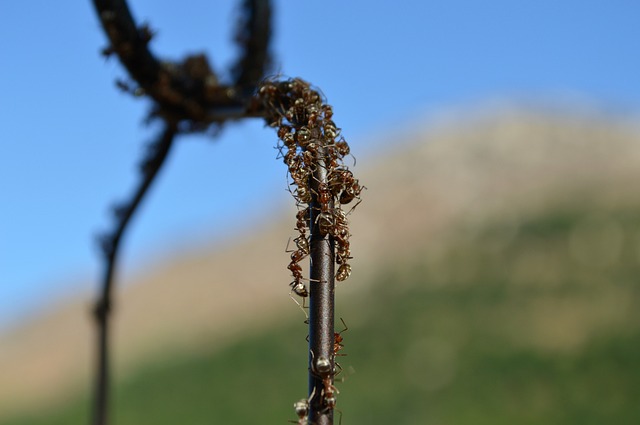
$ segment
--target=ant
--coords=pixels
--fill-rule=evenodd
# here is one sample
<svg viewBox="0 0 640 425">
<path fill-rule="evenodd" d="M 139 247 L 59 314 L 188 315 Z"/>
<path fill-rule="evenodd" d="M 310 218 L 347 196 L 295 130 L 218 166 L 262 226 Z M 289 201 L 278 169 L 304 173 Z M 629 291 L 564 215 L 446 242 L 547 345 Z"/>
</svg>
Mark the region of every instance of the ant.
<svg viewBox="0 0 640 425">
<path fill-rule="evenodd" d="M 317 155 L 315 151 L 314 152 L 315 147 L 315 143 L 309 143 L 308 146 L 312 146 L 312 149 L 308 149 L 303 151 L 301 155 L 301 159 L 302 163 L 306 169 L 310 171 L 314 171 L 317 165 Z"/>
<path fill-rule="evenodd" d="M 343 137 L 337 142 L 335 142 L 335 146 L 338 152 L 342 157 L 346 156 L 350 154 L 350 148 L 346 141 Z"/>
<path fill-rule="evenodd" d="M 309 294 L 307 288 L 303 285 L 305 284 L 301 283 L 299 279 L 295 279 L 290 285 L 292 289 L 292 293 L 293 292 L 300 297 L 304 299 L 304 298 L 308 297 Z M 303 312 L 304 310 L 304 306 L 300 306 L 303 308 Z M 295 299 L 293 300 L 297 302 Z"/>
<path fill-rule="evenodd" d="M 336 274 L 336 280 L 341 281 L 343 281 L 347 279 L 351 274 L 351 267 L 348 263 L 344 263 L 339 266 L 338 272 Z"/>
<path fill-rule="evenodd" d="M 298 263 L 307 256 L 309 255 L 310 251 L 309 242 L 303 232 L 302 234 L 293 240 L 295 242 L 298 249 L 292 251 L 286 250 L 286 252 L 291 252 L 291 261 L 287 268 L 292 272 L 294 279 L 290 284 L 292 292 L 304 299 L 304 298 L 308 297 L 308 290 L 302 282 L 303 278 L 301 266 Z M 301 307 L 304 312 L 304 308 L 302 305 Z M 299 304 L 295 299 L 293 300 Z"/>
<path fill-rule="evenodd" d="M 334 409 L 337 401 L 335 396 L 339 393 L 338 389 L 333 385 L 332 380 L 333 375 L 332 372 L 331 361 L 327 358 L 323 356 L 319 356 L 315 362 L 312 362 L 312 373 L 322 380 L 323 388 L 321 394 L 322 402 L 326 409 Z"/>
<path fill-rule="evenodd" d="M 329 204 L 332 198 L 332 195 L 330 191 L 327 183 L 321 182 L 318 185 L 318 192 L 317 197 L 320 204 L 321 210 L 323 212 L 329 212 Z"/>
<path fill-rule="evenodd" d="M 360 185 L 358 180 L 354 178 L 353 173 L 349 170 L 345 168 L 335 168 L 329 177 L 329 184 L 332 194 L 339 200 L 340 204 L 347 204 L 359 197 L 364 187 Z"/>
<path fill-rule="evenodd" d="M 303 209 L 298 211 L 296 215 L 297 222 L 296 223 L 296 229 L 303 235 L 305 234 L 307 227 L 308 229 L 309 213 L 310 215 L 309 207 L 307 207 Z"/>
<path fill-rule="evenodd" d="M 301 266 L 295 262 L 292 261 L 287 267 L 292 273 L 294 280 L 290 285 L 295 293 L 300 296 L 304 297 L 308 296 L 308 292 L 306 288 L 302 282 L 303 278 Z"/>
<path fill-rule="evenodd" d="M 338 354 L 339 351 L 345 347 L 342 343 L 344 339 L 341 334 L 349 329 L 348 328 L 346 324 L 342 318 L 340 319 L 344 327 L 344 329 L 339 332 L 334 332 L 334 346 L 333 353 L 334 357 L 337 356 L 346 356 L 346 354 Z"/>
<path fill-rule="evenodd" d="M 311 362 L 312 367 L 311 368 L 312 373 L 322 380 L 323 388 L 321 394 L 323 398 L 323 403 L 327 409 L 334 409 L 336 404 L 336 399 L 335 395 L 340 393 L 332 382 L 332 380 L 336 373 L 336 367 L 342 370 L 337 362 L 333 368 L 330 360 L 324 356 L 320 356 L 315 360 L 313 351 L 310 351 L 312 359 Z M 347 354 L 338 354 L 344 347 L 343 343 L 344 339 L 342 334 L 348 330 L 348 327 L 342 318 L 341 319 L 340 319 L 345 328 L 338 332 L 334 332 L 334 341 L 332 355 L 335 361 L 335 356 L 344 356 Z"/>
<path fill-rule="evenodd" d="M 304 149 L 311 139 L 311 133 L 309 129 L 307 127 L 303 126 L 297 130 L 295 135 L 295 139 L 299 146 Z"/>
<path fill-rule="evenodd" d="M 300 204 L 308 204 L 312 201 L 312 197 L 311 193 L 309 189 L 306 185 L 298 185 L 298 187 L 295 192 L 294 198 L 295 198 L 297 203 Z"/>
<path fill-rule="evenodd" d="M 346 356 L 346 354 L 337 354 L 344 346 L 342 343 L 344 339 L 342 336 L 342 333 L 347 331 L 348 327 L 341 317 L 341 321 L 344 327 L 345 328 L 338 332 L 334 332 L 334 341 L 333 356 Z M 309 336 L 308 334 L 305 341 L 309 342 Z M 307 323 L 309 322 L 304 322 Z M 313 358 L 313 353 L 312 356 Z"/>
<path fill-rule="evenodd" d="M 308 108 L 309 116 L 309 118 L 307 123 L 308 127 L 312 128 L 317 127 L 320 116 L 320 110 L 314 105 L 313 105 Z"/>
<path fill-rule="evenodd" d="M 309 404 L 309 400 L 313 397 L 313 393 L 309 399 L 302 399 L 294 403 L 294 407 L 297 417 L 298 415 L 298 422 L 288 421 L 292 423 L 296 423 L 299 425 L 308 425 Z"/>
<path fill-rule="evenodd" d="M 279 139 L 283 140 L 288 147 L 289 143 L 287 143 L 288 136 L 291 136 L 291 131 L 294 129 L 290 126 L 286 125 L 283 124 L 279 126 L 277 133 Z M 293 139 L 290 140 L 293 141 Z"/>
<path fill-rule="evenodd" d="M 334 238 L 336 242 L 336 261 L 339 265 L 336 275 L 336 280 L 343 281 L 349 277 L 351 273 L 351 267 L 348 263 L 348 260 L 352 258 L 350 255 L 350 246 L 349 239 L 350 235 L 348 229 L 348 223 L 345 212 L 338 208 L 337 208 L 333 210 L 333 224 L 330 229 L 331 234 Z"/>
<path fill-rule="evenodd" d="M 340 134 L 340 130 L 335 124 L 332 120 L 326 119 L 325 119 L 323 123 L 325 137 L 329 140 L 332 141 Z"/>
</svg>

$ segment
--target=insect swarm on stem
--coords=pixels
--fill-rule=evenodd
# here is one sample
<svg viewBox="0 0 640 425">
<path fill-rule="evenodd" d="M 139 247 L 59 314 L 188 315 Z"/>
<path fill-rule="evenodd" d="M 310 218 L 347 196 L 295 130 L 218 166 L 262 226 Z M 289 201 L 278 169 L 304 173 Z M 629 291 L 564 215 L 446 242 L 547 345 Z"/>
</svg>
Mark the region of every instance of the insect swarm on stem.
<svg viewBox="0 0 640 425">
<path fill-rule="evenodd" d="M 177 62 L 158 59 L 149 49 L 154 33 L 148 25 L 137 26 L 125 0 L 94 0 L 94 7 L 110 42 L 102 52 L 105 57 L 116 55 L 131 78 L 120 82 L 121 89 L 134 95 L 148 97 L 154 102 L 148 118 L 163 121 L 164 128 L 142 164 L 140 182 L 131 199 L 118 209 L 114 229 L 102 239 L 105 268 L 100 295 L 94 310 L 98 336 L 93 423 L 99 425 L 107 424 L 109 385 L 109 324 L 113 284 L 120 243 L 130 221 L 180 135 L 188 133 L 213 133 L 227 121 L 256 117 L 264 118 L 269 126 L 277 130 L 280 154 L 291 180 L 292 194 L 298 208 L 295 225 L 295 250 L 291 252 L 288 267 L 293 279 L 290 285 L 292 293 L 310 301 L 310 345 L 316 348 L 319 358 L 308 373 L 315 386 L 309 392 L 310 396 L 295 405 L 299 423 L 329 423 L 318 419 L 318 400 L 323 414 L 333 410 L 338 392 L 333 383 L 334 371 L 333 360 L 341 346 L 342 336 L 333 330 L 333 295 L 327 299 L 325 287 L 348 278 L 351 272 L 351 248 L 347 214 L 342 208 L 356 199 L 359 204 L 362 188 L 342 159 L 352 151 L 333 120 L 333 110 L 318 90 L 299 78 L 280 81 L 263 79 L 269 64 L 270 4 L 269 0 L 243 0 L 243 16 L 236 37 L 242 51 L 241 56 L 232 69 L 232 81 L 223 83 L 204 54 L 193 54 Z M 309 276 L 305 279 L 301 262 L 309 257 L 313 260 Z"/>
</svg>

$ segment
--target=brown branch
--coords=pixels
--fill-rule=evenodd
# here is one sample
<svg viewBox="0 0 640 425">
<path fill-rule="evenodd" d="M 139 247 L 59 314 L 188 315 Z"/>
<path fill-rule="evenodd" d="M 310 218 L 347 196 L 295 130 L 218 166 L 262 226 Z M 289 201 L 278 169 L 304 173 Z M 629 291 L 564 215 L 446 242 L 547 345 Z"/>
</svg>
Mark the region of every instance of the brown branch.
<svg viewBox="0 0 640 425">
<path fill-rule="evenodd" d="M 113 283 L 115 274 L 120 243 L 133 216 L 144 197 L 168 156 L 177 131 L 176 123 L 166 123 L 165 129 L 156 142 L 149 147 L 148 155 L 141 164 L 142 179 L 131 200 L 125 204 L 115 207 L 114 212 L 117 222 L 116 226 L 112 233 L 102 237 L 101 243 L 105 264 L 100 296 L 95 306 L 94 315 L 98 335 L 97 344 L 97 353 L 93 418 L 93 425 L 106 425 L 109 406 L 109 384 L 110 380 L 109 355 L 109 320 L 112 304 Z"/>
<path fill-rule="evenodd" d="M 137 25 L 125 0 L 92 0 L 110 44 L 102 53 L 108 56 L 114 53 L 139 86 L 134 93 L 149 96 L 155 101 L 150 117 L 159 117 L 165 122 L 165 130 L 157 141 L 152 145 L 147 157 L 142 164 L 142 179 L 130 202 L 113 209 L 118 222 L 113 232 L 101 240 L 105 263 L 101 293 L 94 310 L 98 336 L 93 421 L 94 425 L 103 425 L 107 423 L 109 391 L 109 317 L 111 309 L 111 297 L 119 246 L 130 221 L 167 157 L 176 134 L 185 131 L 203 131 L 212 125 L 219 125 L 227 120 L 263 115 L 262 105 L 255 97 L 256 88 L 270 61 L 268 49 L 271 31 L 270 22 L 271 12 L 269 0 L 245 0 L 244 5 L 245 19 L 237 36 L 242 48 L 242 55 L 233 71 L 235 80 L 232 86 L 220 84 L 205 55 L 200 54 L 188 56 L 180 62 L 161 61 L 148 49 L 153 33 L 148 26 Z"/>
<path fill-rule="evenodd" d="M 309 180 L 311 192 L 313 197 L 310 207 L 310 254 L 311 258 L 309 292 L 309 365 L 309 423 L 323 425 L 333 425 L 333 407 L 328 407 L 327 400 L 327 392 L 333 385 L 335 371 L 334 344 L 335 286 L 335 244 L 334 237 L 329 233 L 323 234 L 320 228 L 321 223 L 320 216 L 323 207 L 318 195 L 321 191 L 318 186 L 328 184 L 328 176 L 326 164 L 323 159 L 326 155 L 326 150 L 322 148 L 314 171 Z M 333 199 L 328 203 L 328 208 L 333 209 Z M 328 363 L 328 368 L 323 367 L 323 362 Z M 331 397 L 335 400 L 335 394 Z"/>
<path fill-rule="evenodd" d="M 242 55 L 232 69 L 234 85 L 240 91 L 242 96 L 250 96 L 254 94 L 257 86 L 266 74 L 271 65 L 271 58 L 269 50 L 269 45 L 271 37 L 271 6 L 268 0 L 245 0 L 243 4 L 244 11 L 236 38 L 242 49 Z"/>
<path fill-rule="evenodd" d="M 210 124 L 248 116 L 260 116 L 259 103 L 251 100 L 250 95 L 254 94 L 256 85 L 261 78 L 269 62 L 268 45 L 270 37 L 270 8 L 268 0 L 247 0 L 245 10 L 248 15 L 245 29 L 241 32 L 244 48 L 244 52 L 236 68 L 236 80 L 233 86 L 220 84 L 218 77 L 211 68 L 205 55 L 200 54 L 188 56 L 180 62 L 161 61 L 148 49 L 153 33 L 147 26 L 138 26 L 135 21 L 125 0 L 92 0 L 104 30 L 110 40 L 110 46 L 102 51 L 106 54 L 116 54 L 132 78 L 138 83 L 141 92 L 150 96 L 156 103 L 153 114 L 177 121 L 183 121 L 190 128 L 205 128 Z"/>
</svg>

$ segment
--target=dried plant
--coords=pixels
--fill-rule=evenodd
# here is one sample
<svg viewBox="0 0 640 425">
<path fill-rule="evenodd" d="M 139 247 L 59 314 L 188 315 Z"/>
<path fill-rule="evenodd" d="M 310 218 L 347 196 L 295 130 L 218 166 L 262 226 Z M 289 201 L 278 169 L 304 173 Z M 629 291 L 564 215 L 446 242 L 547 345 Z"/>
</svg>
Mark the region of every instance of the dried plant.
<svg viewBox="0 0 640 425">
<path fill-rule="evenodd" d="M 363 188 L 342 160 L 351 151 L 333 120 L 333 111 L 321 94 L 308 83 L 298 78 L 281 81 L 265 78 L 270 62 L 269 46 L 271 8 L 268 0 L 244 0 L 243 12 L 236 38 L 243 52 L 232 70 L 232 81 L 224 84 L 211 68 L 205 54 L 191 55 L 179 62 L 159 61 L 147 47 L 154 33 L 147 25 L 137 26 L 124 0 L 94 0 L 94 5 L 110 43 L 102 52 L 105 56 L 116 55 L 127 70 L 133 83 L 117 81 L 118 86 L 137 96 L 149 96 L 154 102 L 148 119 L 160 119 L 164 124 L 164 130 L 149 149 L 141 165 L 142 178 L 130 200 L 113 208 L 116 221 L 113 231 L 101 237 L 105 266 L 100 296 L 94 309 L 98 336 L 93 423 L 99 425 L 107 424 L 109 385 L 109 313 L 119 246 L 129 223 L 167 157 L 176 137 L 183 133 L 206 132 L 217 129 L 229 120 L 260 117 L 271 127 L 277 130 L 280 151 L 294 188 L 291 192 L 298 207 L 294 226 L 298 233 L 288 268 L 292 274 L 291 292 L 309 302 L 309 396 L 294 404 L 299 423 L 332 424 L 338 391 L 333 382 L 336 370 L 335 358 L 342 345 L 343 337 L 334 331 L 334 306 L 335 280 L 344 281 L 351 275 L 348 216 L 354 207 L 346 212 L 342 207 L 355 202 L 357 206 Z M 307 257 L 311 258 L 310 275 L 305 279 L 300 262 Z"/>
</svg>

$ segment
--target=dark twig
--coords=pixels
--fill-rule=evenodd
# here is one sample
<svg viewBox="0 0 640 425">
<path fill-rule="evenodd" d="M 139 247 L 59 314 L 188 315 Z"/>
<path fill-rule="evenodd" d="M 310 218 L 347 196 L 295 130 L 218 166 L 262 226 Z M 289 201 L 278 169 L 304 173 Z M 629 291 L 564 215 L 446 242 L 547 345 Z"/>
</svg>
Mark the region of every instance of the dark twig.
<svg viewBox="0 0 640 425">
<path fill-rule="evenodd" d="M 190 129 L 203 129 L 212 124 L 226 120 L 251 116 L 260 116 L 259 105 L 248 96 L 255 91 L 255 86 L 263 75 L 269 61 L 268 46 L 270 35 L 270 4 L 268 0 L 247 0 L 244 8 L 248 16 L 245 28 L 241 36 L 245 50 L 236 68 L 235 85 L 222 85 L 218 77 L 211 68 L 205 54 L 190 55 L 179 62 L 161 61 L 149 50 L 149 43 L 153 35 L 148 26 L 140 26 L 136 24 L 125 0 L 93 0 L 98 16 L 110 42 L 110 46 L 103 50 L 105 55 L 116 54 L 131 76 L 139 86 L 138 92 L 149 95 L 156 103 L 153 114 L 177 119 Z"/>
<path fill-rule="evenodd" d="M 172 145 L 177 131 L 176 123 L 166 123 L 165 128 L 159 138 L 149 148 L 148 156 L 144 159 L 141 165 L 142 179 L 130 202 L 114 208 L 114 212 L 117 222 L 116 227 L 111 234 L 104 236 L 101 241 L 105 263 L 105 267 L 100 296 L 95 306 L 94 313 L 98 336 L 97 345 L 97 355 L 93 420 L 93 425 L 105 425 L 107 420 L 109 393 L 109 316 L 112 306 L 111 296 L 120 243 L 130 221 L 169 154 Z"/>
<path fill-rule="evenodd" d="M 271 6 L 268 0 L 245 0 L 242 6 L 245 12 L 241 14 L 241 20 L 236 37 L 237 41 L 242 48 L 242 55 L 232 69 L 234 85 L 243 97 L 250 97 L 254 94 L 259 82 L 263 79 L 271 65 L 271 56 L 269 50 L 269 45 L 271 37 Z"/>
<path fill-rule="evenodd" d="M 243 7 L 245 17 L 237 37 L 243 50 L 240 59 L 233 72 L 234 78 L 233 85 L 222 85 L 203 54 L 188 56 L 180 62 L 160 61 L 148 48 L 154 32 L 146 25 L 138 27 L 125 0 L 92 0 L 110 44 L 102 51 L 105 56 L 116 55 L 138 87 L 132 90 L 135 94 L 149 96 L 155 101 L 150 116 L 162 118 L 166 126 L 162 135 L 152 146 L 142 165 L 143 178 L 131 201 L 114 209 L 118 223 L 113 233 L 102 239 L 105 267 L 100 298 L 96 304 L 94 312 L 98 335 L 93 425 L 103 425 L 107 423 L 109 387 L 109 316 L 111 308 L 111 297 L 119 245 L 127 226 L 168 155 L 175 136 L 178 132 L 203 131 L 212 125 L 220 125 L 227 120 L 263 115 L 262 105 L 253 95 L 270 61 L 268 49 L 271 31 L 270 12 L 270 0 L 245 0 Z M 128 83 L 120 82 L 120 87 L 129 88 Z"/>
<path fill-rule="evenodd" d="M 333 378 L 335 367 L 335 362 L 333 350 L 334 344 L 334 329 L 335 259 L 335 244 L 333 236 L 329 234 L 322 235 L 318 218 L 321 211 L 321 206 L 318 200 L 319 184 L 327 184 L 327 169 L 324 162 L 321 158 L 317 163 L 310 181 L 310 186 L 313 198 L 310 208 L 310 220 L 311 236 L 310 243 L 311 259 L 309 293 L 309 338 L 310 356 L 309 383 L 309 394 L 314 396 L 309 401 L 309 420 L 311 424 L 326 425 L 333 424 L 333 409 L 326 406 L 326 400 L 320 395 L 326 393 L 326 387 L 333 387 Z M 323 359 L 327 359 L 329 363 L 329 370 L 322 366 Z M 329 201 L 329 208 L 333 208 L 333 201 Z M 324 157 L 324 148 L 318 157 Z"/>
</svg>

